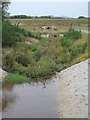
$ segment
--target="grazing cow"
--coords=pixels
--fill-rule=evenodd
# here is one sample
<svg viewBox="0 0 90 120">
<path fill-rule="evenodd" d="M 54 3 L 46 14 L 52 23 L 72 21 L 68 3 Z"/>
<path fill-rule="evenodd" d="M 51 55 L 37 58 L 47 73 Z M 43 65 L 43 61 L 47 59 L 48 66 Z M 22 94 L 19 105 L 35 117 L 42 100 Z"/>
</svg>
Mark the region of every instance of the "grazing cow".
<svg viewBox="0 0 90 120">
<path fill-rule="evenodd" d="M 43 26 L 39 28 L 46 29 L 50 29 L 57 30 L 55 26 Z"/>
</svg>

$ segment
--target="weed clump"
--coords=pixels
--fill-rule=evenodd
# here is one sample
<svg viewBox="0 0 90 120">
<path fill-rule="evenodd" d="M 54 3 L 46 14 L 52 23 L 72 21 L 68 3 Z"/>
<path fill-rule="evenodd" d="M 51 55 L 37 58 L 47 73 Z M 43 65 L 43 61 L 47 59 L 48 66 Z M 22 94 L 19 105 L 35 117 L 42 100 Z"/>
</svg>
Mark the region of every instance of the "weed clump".
<svg viewBox="0 0 90 120">
<path fill-rule="evenodd" d="M 10 83 L 14 84 L 13 83 L 17 84 L 18 83 L 19 84 L 24 83 L 30 81 L 27 79 L 29 78 L 23 75 L 19 75 L 18 73 L 13 74 L 15 73 L 11 74 L 13 73 L 11 73 L 8 78 L 8 81 L 6 82 Z"/>
<path fill-rule="evenodd" d="M 64 36 L 61 41 L 61 45 L 64 46 L 68 47 L 74 43 L 72 42 L 74 42 L 79 39 L 81 38 L 81 32 L 79 31 L 73 30 L 75 29 L 70 28 L 69 31 L 64 34 Z"/>
</svg>

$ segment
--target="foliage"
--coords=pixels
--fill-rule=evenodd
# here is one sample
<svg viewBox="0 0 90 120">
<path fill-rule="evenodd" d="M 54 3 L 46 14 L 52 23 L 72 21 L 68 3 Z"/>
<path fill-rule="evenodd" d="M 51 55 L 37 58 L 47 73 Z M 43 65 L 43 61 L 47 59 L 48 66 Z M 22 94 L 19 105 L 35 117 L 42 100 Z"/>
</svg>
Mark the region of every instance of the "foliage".
<svg viewBox="0 0 90 120">
<path fill-rule="evenodd" d="M 54 73 L 58 71 L 60 71 L 64 69 L 65 68 L 69 67 L 77 57 L 84 53 L 86 54 L 87 48 L 87 42 L 82 43 L 84 44 L 79 44 L 81 43 L 76 41 L 80 41 L 81 35 L 82 34 L 72 29 L 67 32 L 66 32 L 64 37 L 62 38 L 57 37 L 55 38 L 42 39 L 37 43 L 33 43 L 32 45 L 28 46 L 27 46 L 21 42 L 16 45 L 17 46 L 12 47 L 10 51 L 5 54 L 5 52 L 4 51 L 3 62 L 3 68 L 9 72 L 15 73 L 18 72 L 18 74 L 23 74 L 30 78 L 30 79 L 35 78 L 33 79 L 38 79 L 44 77 L 45 77 Z M 66 39 L 65 40 L 64 44 L 62 44 L 62 39 Z M 21 31 L 21 33 L 25 34 L 24 31 Z M 31 32 L 29 35 L 31 36 Z M 67 37 L 67 42 L 66 40 Z"/>
<path fill-rule="evenodd" d="M 36 34 L 32 32 L 28 32 L 28 36 L 31 37 L 38 39 L 41 39 L 41 36 L 38 34 Z"/>
<path fill-rule="evenodd" d="M 75 30 L 71 28 L 70 27 L 69 31 L 64 34 L 64 37 L 61 41 L 62 46 L 64 46 L 68 47 L 73 44 L 73 41 L 74 43 L 77 39 L 81 38 L 81 32 Z"/>
<path fill-rule="evenodd" d="M 27 77 L 23 75 L 19 75 L 18 73 L 14 73 L 14 74 L 11 73 L 8 78 L 8 81 L 6 82 L 11 83 L 19 84 L 23 83 L 28 82 L 28 78 Z"/>
<path fill-rule="evenodd" d="M 78 19 L 89 19 L 87 17 L 83 16 L 79 16 Z"/>
<path fill-rule="evenodd" d="M 10 46 L 15 45 L 17 41 L 20 41 L 24 39 L 24 35 L 21 33 L 23 33 L 23 29 L 22 31 L 21 29 L 11 25 L 9 22 L 10 21 L 3 21 L 2 28 L 2 45 L 5 46 Z"/>
<path fill-rule="evenodd" d="M 49 19 L 53 17 L 51 16 L 39 16 L 41 17 L 37 16 L 33 16 L 21 15 L 13 15 L 15 16 L 10 16 L 11 19 L 29 19 L 33 18 L 37 19 L 41 18 L 39 19 L 43 18 L 46 19 L 44 18 L 49 18 Z"/>
<path fill-rule="evenodd" d="M 10 16 L 11 19 L 31 19 L 32 17 L 31 16 L 23 15 L 13 15 L 15 16 Z"/>
<path fill-rule="evenodd" d="M 23 41 L 25 37 L 32 37 L 37 39 L 41 39 L 40 35 L 38 35 L 34 33 L 30 32 L 26 32 L 25 30 L 20 28 L 16 26 L 11 25 L 9 21 L 3 21 L 2 28 L 2 45 L 5 46 L 9 46 L 9 47 L 16 44 L 16 42 L 18 42 Z"/>
</svg>

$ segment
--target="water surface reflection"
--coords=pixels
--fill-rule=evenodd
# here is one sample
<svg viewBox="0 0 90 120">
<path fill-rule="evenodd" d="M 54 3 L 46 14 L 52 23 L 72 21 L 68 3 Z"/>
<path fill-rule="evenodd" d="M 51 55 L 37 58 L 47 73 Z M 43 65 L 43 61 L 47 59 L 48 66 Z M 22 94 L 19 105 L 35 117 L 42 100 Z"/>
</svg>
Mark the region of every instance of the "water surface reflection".
<svg viewBox="0 0 90 120">
<path fill-rule="evenodd" d="M 3 118 L 35 118 L 58 118 L 58 102 L 57 98 L 58 88 L 57 78 L 54 77 L 50 80 L 43 80 L 42 82 L 38 82 L 38 83 L 33 82 L 30 84 L 14 85 L 8 84 L 4 84 L 3 87 L 3 107 L 2 105 L 3 111 Z"/>
</svg>

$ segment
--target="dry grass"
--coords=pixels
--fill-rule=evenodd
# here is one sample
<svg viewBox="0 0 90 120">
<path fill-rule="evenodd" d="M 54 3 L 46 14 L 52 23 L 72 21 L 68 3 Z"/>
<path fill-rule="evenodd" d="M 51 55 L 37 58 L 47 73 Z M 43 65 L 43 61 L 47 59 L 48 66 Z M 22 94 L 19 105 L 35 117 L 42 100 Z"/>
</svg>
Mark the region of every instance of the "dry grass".
<svg viewBox="0 0 90 120">
<path fill-rule="evenodd" d="M 55 34 L 65 32 L 70 28 L 71 24 L 72 24 L 73 27 L 78 26 L 84 26 L 86 28 L 88 25 L 88 21 L 86 20 L 10 20 L 12 24 L 14 24 L 20 22 L 20 27 L 26 29 L 24 30 L 31 31 L 37 33 L 42 33 L 40 34 L 44 33 Z M 52 26 L 56 26 L 57 28 L 56 32 L 55 30 L 44 30 L 39 27 L 44 26 L 45 25 L 50 26 L 51 25 Z"/>
<path fill-rule="evenodd" d="M 25 37 L 25 41 L 31 42 L 33 44 L 39 42 L 37 39 L 31 37 L 27 37 L 26 39 Z"/>
</svg>

